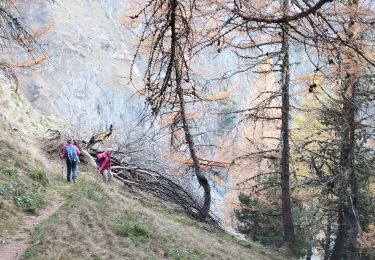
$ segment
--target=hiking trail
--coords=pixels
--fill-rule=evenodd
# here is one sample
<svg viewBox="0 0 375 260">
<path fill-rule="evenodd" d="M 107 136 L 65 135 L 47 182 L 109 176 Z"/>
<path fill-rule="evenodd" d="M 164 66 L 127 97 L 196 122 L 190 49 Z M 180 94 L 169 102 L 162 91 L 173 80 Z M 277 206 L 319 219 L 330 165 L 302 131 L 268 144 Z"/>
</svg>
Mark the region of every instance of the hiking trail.
<svg viewBox="0 0 375 260">
<path fill-rule="evenodd" d="M 23 254 L 29 245 L 29 241 L 32 232 L 38 224 L 47 219 L 54 213 L 56 212 L 58 208 L 62 205 L 64 201 L 62 198 L 59 197 L 51 202 L 51 204 L 41 211 L 38 216 L 33 216 L 27 215 L 23 217 L 23 225 L 19 227 L 17 233 L 11 237 L 6 237 L 4 241 L 0 241 L 0 252 L 1 260 L 15 260 L 22 259 Z"/>
</svg>

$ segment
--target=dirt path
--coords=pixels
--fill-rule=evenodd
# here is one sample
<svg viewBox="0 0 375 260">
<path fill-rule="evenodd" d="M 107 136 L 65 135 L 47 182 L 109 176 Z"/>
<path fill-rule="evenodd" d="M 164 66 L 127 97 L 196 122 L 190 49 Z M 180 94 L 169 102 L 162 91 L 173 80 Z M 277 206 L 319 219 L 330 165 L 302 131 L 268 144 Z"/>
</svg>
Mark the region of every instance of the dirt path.
<svg viewBox="0 0 375 260">
<path fill-rule="evenodd" d="M 29 245 L 29 239 L 31 235 L 32 230 L 41 222 L 46 219 L 50 216 L 62 205 L 63 201 L 64 200 L 60 199 L 53 202 L 53 203 L 43 210 L 42 210 L 38 216 L 25 216 L 23 223 L 25 223 L 20 227 L 18 232 L 12 238 L 10 237 L 6 239 L 4 244 L 0 244 L 0 260 L 14 260 L 21 259 L 22 255 Z"/>
</svg>

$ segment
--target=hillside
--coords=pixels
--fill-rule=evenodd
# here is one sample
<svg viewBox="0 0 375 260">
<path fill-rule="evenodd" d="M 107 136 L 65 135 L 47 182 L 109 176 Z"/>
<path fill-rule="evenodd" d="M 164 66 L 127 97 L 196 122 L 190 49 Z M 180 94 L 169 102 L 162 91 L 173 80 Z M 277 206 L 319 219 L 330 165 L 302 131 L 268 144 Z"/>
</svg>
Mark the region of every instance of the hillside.
<svg viewBox="0 0 375 260">
<path fill-rule="evenodd" d="M 24 253 L 24 259 L 181 259 L 281 259 L 278 254 L 255 244 L 239 240 L 232 236 L 215 230 L 204 224 L 199 223 L 189 218 L 173 205 L 167 205 L 145 194 L 141 196 L 116 183 L 106 185 L 96 178 L 88 167 L 81 164 L 79 181 L 75 185 L 66 183 L 62 174 L 62 166 L 57 158 L 48 156 L 43 152 L 45 144 L 44 136 L 48 128 L 63 127 L 52 119 L 41 116 L 28 106 L 28 102 L 13 92 L 6 100 L 2 100 L 0 150 L 0 259 L 17 259 L 13 252 Z M 26 131 L 18 131 L 23 127 Z"/>
<path fill-rule="evenodd" d="M 294 1 L 288 0 L 235 1 L 155 0 L 51 0 L 6 0 L 0 2 L 0 217 L 0 259 L 279 259 L 375 259 L 375 15 L 375 1 L 327 0 Z M 108 183 L 112 171 L 114 180 Z"/>
</svg>

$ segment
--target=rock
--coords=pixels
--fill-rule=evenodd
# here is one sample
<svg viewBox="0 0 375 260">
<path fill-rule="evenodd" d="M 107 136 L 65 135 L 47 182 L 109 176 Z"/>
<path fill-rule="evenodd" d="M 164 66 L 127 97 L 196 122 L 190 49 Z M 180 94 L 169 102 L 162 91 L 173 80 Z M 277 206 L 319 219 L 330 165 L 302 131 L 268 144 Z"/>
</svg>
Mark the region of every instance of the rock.
<svg viewBox="0 0 375 260">
<path fill-rule="evenodd" d="M 131 36 L 126 32 L 121 24 L 121 19 L 127 5 L 127 1 L 116 0 L 108 2 L 102 1 L 67 0 L 60 4 L 52 3 L 42 0 L 31 1 L 21 0 L 16 2 L 24 21 L 32 31 L 47 31 L 37 39 L 43 42 L 43 47 L 48 56 L 48 61 L 38 66 L 38 70 L 29 70 L 25 76 L 20 76 L 20 87 L 31 102 L 45 115 L 56 115 L 74 126 L 88 130 L 103 129 L 113 123 L 118 129 L 130 126 L 124 122 L 135 121 L 142 108 L 140 100 L 128 98 L 134 94 L 134 90 L 126 86 L 127 81 L 121 78 L 130 75 L 130 64 L 120 59 L 115 50 L 121 50 L 121 52 L 132 53 L 129 48 L 134 48 L 126 43 L 132 41 Z M 124 59 L 130 59 L 127 55 Z"/>
</svg>

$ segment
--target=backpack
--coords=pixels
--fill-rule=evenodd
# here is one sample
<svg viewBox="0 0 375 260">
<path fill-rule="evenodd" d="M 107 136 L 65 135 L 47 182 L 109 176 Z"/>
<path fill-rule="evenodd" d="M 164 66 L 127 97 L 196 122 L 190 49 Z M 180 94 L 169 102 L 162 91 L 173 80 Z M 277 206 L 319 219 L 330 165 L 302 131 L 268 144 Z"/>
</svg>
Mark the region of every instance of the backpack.
<svg viewBox="0 0 375 260">
<path fill-rule="evenodd" d="M 106 158 L 102 157 L 99 161 L 98 154 L 95 159 L 95 161 L 98 167 L 99 165 L 100 167 L 100 163 Z"/>
<path fill-rule="evenodd" d="M 69 145 L 71 146 L 66 146 L 65 149 L 66 153 L 66 157 L 69 161 L 73 162 L 78 161 L 78 158 L 77 153 L 75 149 L 74 145 Z"/>
</svg>

